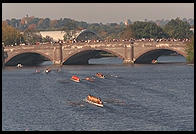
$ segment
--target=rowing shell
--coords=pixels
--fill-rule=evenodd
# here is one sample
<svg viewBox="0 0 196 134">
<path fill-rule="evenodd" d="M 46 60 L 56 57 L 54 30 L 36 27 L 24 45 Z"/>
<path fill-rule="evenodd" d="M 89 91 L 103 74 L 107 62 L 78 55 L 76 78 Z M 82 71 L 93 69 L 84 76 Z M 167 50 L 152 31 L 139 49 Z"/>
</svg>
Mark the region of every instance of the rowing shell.
<svg viewBox="0 0 196 134">
<path fill-rule="evenodd" d="M 103 104 L 98 104 L 93 102 L 86 99 L 84 99 L 84 101 L 97 106 L 102 107 L 103 107 Z"/>
<path fill-rule="evenodd" d="M 80 82 L 80 80 L 76 80 L 71 78 L 70 80 L 77 82 Z"/>
</svg>

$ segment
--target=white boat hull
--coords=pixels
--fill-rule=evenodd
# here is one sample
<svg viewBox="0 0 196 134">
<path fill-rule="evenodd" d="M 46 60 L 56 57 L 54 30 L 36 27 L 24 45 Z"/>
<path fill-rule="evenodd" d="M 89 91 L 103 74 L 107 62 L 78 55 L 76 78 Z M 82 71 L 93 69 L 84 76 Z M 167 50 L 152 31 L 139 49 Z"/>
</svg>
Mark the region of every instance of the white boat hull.
<svg viewBox="0 0 196 134">
<path fill-rule="evenodd" d="M 102 107 L 103 107 L 103 104 L 98 104 L 93 102 L 86 99 L 84 101 L 97 106 Z"/>
</svg>

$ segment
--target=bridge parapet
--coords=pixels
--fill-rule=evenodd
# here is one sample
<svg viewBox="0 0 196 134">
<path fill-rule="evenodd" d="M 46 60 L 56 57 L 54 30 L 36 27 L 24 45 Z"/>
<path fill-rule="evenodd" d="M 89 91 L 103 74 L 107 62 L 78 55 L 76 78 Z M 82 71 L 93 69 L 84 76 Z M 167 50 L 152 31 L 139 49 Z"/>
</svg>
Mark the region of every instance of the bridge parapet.
<svg viewBox="0 0 196 134">
<path fill-rule="evenodd" d="M 64 47 L 71 48 L 73 46 L 95 46 L 100 47 L 98 46 L 110 47 L 110 46 L 114 47 L 126 45 L 130 45 L 130 42 L 128 41 L 116 41 L 112 42 L 91 42 L 87 43 L 87 42 L 69 43 L 63 43 L 62 46 Z M 167 44 L 169 46 L 185 46 L 188 41 L 185 42 L 181 41 L 162 41 L 158 42 L 154 41 L 135 41 L 133 45 L 136 46 L 138 45 L 147 47 L 154 46 L 161 44 Z M 48 44 L 31 45 L 14 46 L 5 46 L 5 49 L 17 48 L 21 49 L 22 48 L 41 48 L 46 47 L 44 48 L 53 47 L 59 45 L 59 43 L 52 44 L 48 43 Z"/>
<path fill-rule="evenodd" d="M 182 42 L 174 42 L 176 43 L 172 42 L 145 42 L 147 43 L 143 42 L 136 42 L 135 41 L 134 46 L 145 47 L 185 47 L 186 45 L 186 43 Z"/>
</svg>

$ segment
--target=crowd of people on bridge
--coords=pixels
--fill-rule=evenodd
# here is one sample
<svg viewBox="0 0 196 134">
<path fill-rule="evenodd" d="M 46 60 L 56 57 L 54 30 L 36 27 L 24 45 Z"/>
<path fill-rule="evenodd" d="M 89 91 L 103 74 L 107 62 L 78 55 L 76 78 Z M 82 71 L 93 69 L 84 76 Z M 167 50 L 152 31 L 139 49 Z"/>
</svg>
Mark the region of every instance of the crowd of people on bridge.
<svg viewBox="0 0 196 134">
<path fill-rule="evenodd" d="M 62 40 L 51 42 L 45 42 L 43 43 L 37 42 L 34 44 L 19 44 L 19 46 L 28 45 L 47 45 L 45 44 L 49 45 L 49 44 L 53 45 L 57 43 L 67 44 L 71 44 L 84 43 L 92 44 L 90 43 L 105 43 L 120 42 L 130 42 L 132 44 L 135 42 L 187 42 L 191 40 L 187 38 L 182 39 L 166 38 L 168 39 L 163 38 L 159 39 L 147 38 L 136 39 L 132 38 L 130 39 L 114 39 L 98 40 L 84 40 L 76 41 L 75 39 L 71 40 L 64 41 Z M 14 44 L 10 45 L 5 45 L 8 46 L 17 46 L 17 44 L 12 45 Z"/>
<path fill-rule="evenodd" d="M 187 38 L 183 39 L 176 39 L 172 38 L 164 39 L 166 38 L 156 39 L 150 38 L 146 38 L 136 39 L 132 38 L 130 39 L 115 39 L 99 40 L 83 40 L 77 41 L 75 40 L 61 41 L 57 43 L 73 43 L 71 44 L 76 43 L 95 43 L 104 42 L 102 43 L 107 42 L 186 42 L 191 40 Z"/>
<path fill-rule="evenodd" d="M 104 43 L 119 42 L 130 42 L 132 44 L 135 42 L 186 42 L 191 40 L 186 38 L 184 39 L 179 39 L 169 38 L 167 39 L 163 38 L 159 39 L 148 38 L 136 39 L 133 38 L 129 39 L 115 39 L 99 40 L 86 40 L 76 41 L 76 40 L 62 41 L 57 43 L 67 43 L 71 44 L 82 43 L 90 43 L 88 44 L 93 43 L 100 43 L 100 42 Z"/>
</svg>

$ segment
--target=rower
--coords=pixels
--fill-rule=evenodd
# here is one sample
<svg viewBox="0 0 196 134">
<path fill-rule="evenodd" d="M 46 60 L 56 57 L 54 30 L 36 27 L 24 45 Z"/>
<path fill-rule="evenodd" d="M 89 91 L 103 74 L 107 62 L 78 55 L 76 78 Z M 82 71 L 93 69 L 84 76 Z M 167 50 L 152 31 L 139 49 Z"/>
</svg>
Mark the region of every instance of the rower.
<svg viewBox="0 0 196 134">
<path fill-rule="evenodd" d="M 41 71 L 36 69 L 36 73 L 41 73 L 39 72 Z"/>
<path fill-rule="evenodd" d="M 44 71 L 47 73 L 51 72 L 50 71 L 48 68 Z"/>
</svg>

